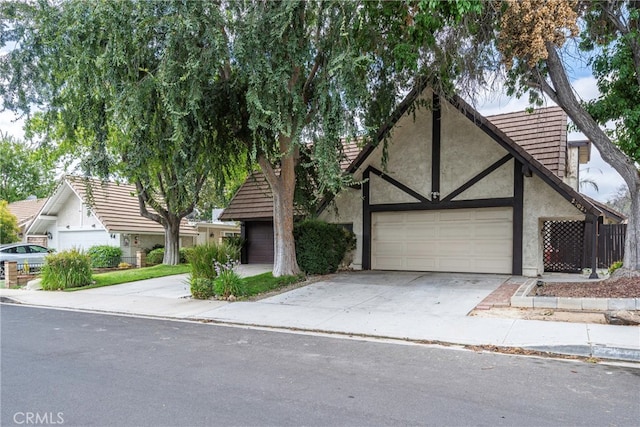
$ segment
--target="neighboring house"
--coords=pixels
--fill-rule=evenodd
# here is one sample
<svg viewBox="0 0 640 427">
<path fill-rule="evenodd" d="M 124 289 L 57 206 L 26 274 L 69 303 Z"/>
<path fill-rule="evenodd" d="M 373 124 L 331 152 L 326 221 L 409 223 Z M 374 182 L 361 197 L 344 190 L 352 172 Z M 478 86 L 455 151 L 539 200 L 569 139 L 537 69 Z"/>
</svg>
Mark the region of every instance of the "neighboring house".
<svg viewBox="0 0 640 427">
<path fill-rule="evenodd" d="M 210 243 L 222 243 L 225 238 L 234 237 L 240 237 L 241 231 L 240 225 L 236 222 L 232 221 L 222 221 L 218 219 L 223 210 L 224 209 L 212 209 L 212 219 L 208 222 L 201 221 L 193 222 L 190 221 L 189 224 L 196 229 L 198 233 L 195 243 L 198 245 Z"/>
<path fill-rule="evenodd" d="M 15 202 L 8 204 L 9 211 L 17 218 L 18 226 L 20 230 L 19 235 L 22 241 L 27 242 L 26 231 L 28 227 L 35 218 L 40 210 L 47 200 L 46 198 L 37 199 L 34 195 L 24 200 Z M 39 244 L 46 247 L 47 245 L 47 238 L 43 239 L 28 240 L 31 243 Z"/>
<path fill-rule="evenodd" d="M 105 245 L 121 247 L 124 258 L 135 257 L 138 250 L 148 249 L 156 245 L 164 245 L 164 228 L 159 224 L 141 216 L 134 186 L 72 176 L 63 178 L 51 197 L 45 203 L 27 230 L 28 241 L 45 238 L 48 242 L 48 247 L 61 251 L 75 247 L 85 250 L 94 245 Z M 192 246 L 198 235 L 197 230 L 190 226 L 183 220 L 180 231 L 180 247 Z"/>
<path fill-rule="evenodd" d="M 380 139 L 389 136 L 389 154 L 386 169 L 382 164 L 382 146 L 366 145 L 345 170 L 364 184 L 341 191 L 332 202 L 336 209 L 324 207 L 319 214 L 321 219 L 346 225 L 354 231 L 357 241 L 352 268 L 357 269 L 495 273 L 536 276 L 551 268 L 573 271 L 596 266 L 595 251 L 584 246 L 586 229 L 594 233 L 597 227 L 587 226 L 602 223 L 610 214 L 577 192 L 579 162 L 588 160 L 588 143 L 571 144 L 567 142 L 567 116 L 558 108 L 541 109 L 533 114 L 515 113 L 485 118 L 460 98 L 442 99 L 427 89 L 422 94 L 414 90 L 408 98 L 423 97 L 434 105 L 433 109 L 422 108 L 411 114 L 400 111 L 393 115 L 397 118 L 378 133 Z M 243 262 L 272 262 L 273 255 L 272 208 L 269 189 L 262 174 L 254 173 L 240 189 L 220 218 L 243 221 L 243 235 L 248 241 Z"/>
</svg>

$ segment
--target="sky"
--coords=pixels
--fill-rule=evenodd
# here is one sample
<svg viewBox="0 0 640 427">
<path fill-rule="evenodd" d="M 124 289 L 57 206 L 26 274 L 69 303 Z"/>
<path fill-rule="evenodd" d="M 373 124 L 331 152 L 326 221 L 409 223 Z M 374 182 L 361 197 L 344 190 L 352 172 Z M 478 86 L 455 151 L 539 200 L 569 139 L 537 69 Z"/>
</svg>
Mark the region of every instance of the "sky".
<svg viewBox="0 0 640 427">
<path fill-rule="evenodd" d="M 590 162 L 580 167 L 580 179 L 591 180 L 597 184 L 598 192 L 588 184 L 582 187 L 581 192 L 599 201 L 604 202 L 610 200 L 620 187 L 626 184 L 617 172 L 602 160 L 597 149 L 592 145 Z M 475 105 L 479 112 L 484 115 L 498 114 L 524 110 L 529 104 L 526 96 L 520 99 L 510 98 L 498 91 L 492 91 L 480 96 Z M 575 67 L 573 72 L 574 76 L 572 84 L 576 92 L 584 101 L 596 98 L 599 96 L 595 78 L 588 71 L 581 67 Z M 23 128 L 24 122 L 18 119 L 15 114 L 3 111 L 0 115 L 0 130 L 4 134 L 8 134 L 20 139 L 23 138 L 24 133 Z M 568 136 L 568 141 L 588 139 L 580 132 L 571 132 Z M 548 101 L 548 106 L 555 105 L 552 101 Z"/>
</svg>

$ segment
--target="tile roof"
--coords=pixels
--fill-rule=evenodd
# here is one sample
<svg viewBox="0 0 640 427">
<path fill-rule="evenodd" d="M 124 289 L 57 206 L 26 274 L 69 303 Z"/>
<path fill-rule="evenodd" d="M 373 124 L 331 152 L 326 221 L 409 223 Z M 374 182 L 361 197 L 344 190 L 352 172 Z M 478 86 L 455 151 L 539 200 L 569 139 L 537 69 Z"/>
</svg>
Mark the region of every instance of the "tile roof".
<svg viewBox="0 0 640 427">
<path fill-rule="evenodd" d="M 8 208 L 11 213 L 17 218 L 19 226 L 27 225 L 30 221 L 34 219 L 47 200 L 47 198 L 41 198 L 39 199 L 29 199 L 15 202 L 8 204 Z"/>
<path fill-rule="evenodd" d="M 249 176 L 233 197 L 229 205 L 218 218 L 225 221 L 230 220 L 238 221 L 251 220 L 270 220 L 273 215 L 273 199 L 271 189 L 263 173 L 259 171 L 254 171 Z M 343 144 L 343 157 L 340 163 L 343 170 L 346 170 L 351 163 L 361 151 L 361 139 L 356 140 Z"/>
<path fill-rule="evenodd" d="M 56 195 L 64 192 L 63 186 L 67 185 L 83 202 L 91 206 L 92 211 L 108 232 L 119 233 L 164 234 L 164 228 L 156 222 L 141 216 L 135 186 L 74 176 L 68 176 L 63 179 L 62 185 L 56 191 Z M 66 198 L 46 205 L 42 212 L 48 215 L 55 215 L 60 208 L 60 204 L 65 202 Z M 186 219 L 183 219 L 180 229 L 180 235 L 197 235 L 197 231 L 187 223 Z"/>
<path fill-rule="evenodd" d="M 566 167 L 567 133 L 567 114 L 559 107 L 550 107 L 537 109 L 530 113 L 524 111 L 488 116 L 486 118 L 515 142 L 523 148 L 548 169 L 561 178 L 565 177 Z"/>
<path fill-rule="evenodd" d="M 271 189 L 263 173 L 257 171 L 250 174 L 243 184 L 233 197 L 229 205 L 218 218 L 223 221 L 230 220 L 241 221 L 249 219 L 256 220 L 264 220 L 271 219 L 273 215 L 273 199 Z"/>
</svg>

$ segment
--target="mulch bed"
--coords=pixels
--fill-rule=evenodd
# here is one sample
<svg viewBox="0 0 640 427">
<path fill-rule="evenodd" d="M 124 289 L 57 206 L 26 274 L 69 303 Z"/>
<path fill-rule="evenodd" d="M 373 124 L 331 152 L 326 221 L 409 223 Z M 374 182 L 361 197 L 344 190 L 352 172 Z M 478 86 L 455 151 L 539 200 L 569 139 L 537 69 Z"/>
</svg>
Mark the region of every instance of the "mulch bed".
<svg viewBox="0 0 640 427">
<path fill-rule="evenodd" d="M 611 279 L 595 282 L 544 283 L 543 286 L 536 287 L 534 295 L 538 296 L 570 297 L 585 298 L 640 298 L 640 278 L 634 277 L 625 277 L 623 278 Z"/>
</svg>

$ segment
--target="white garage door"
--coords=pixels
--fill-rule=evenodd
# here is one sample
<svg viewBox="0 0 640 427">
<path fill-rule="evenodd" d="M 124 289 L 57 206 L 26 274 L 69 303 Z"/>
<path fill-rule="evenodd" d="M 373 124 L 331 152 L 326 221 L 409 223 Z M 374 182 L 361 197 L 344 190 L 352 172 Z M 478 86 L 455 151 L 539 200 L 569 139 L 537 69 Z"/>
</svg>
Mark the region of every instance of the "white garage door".
<svg viewBox="0 0 640 427">
<path fill-rule="evenodd" d="M 373 269 L 384 270 L 433 271 L 454 272 L 499 273 L 511 274 L 512 268 L 512 225 L 513 219 L 512 208 L 495 208 L 461 209 L 430 211 L 382 212 L 372 214 L 372 243 L 371 264 Z"/>
</svg>

